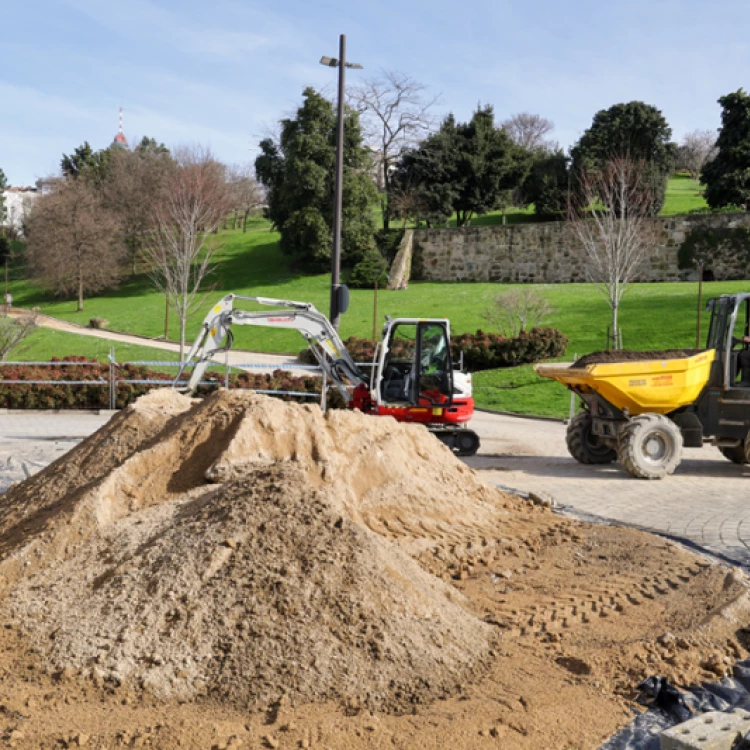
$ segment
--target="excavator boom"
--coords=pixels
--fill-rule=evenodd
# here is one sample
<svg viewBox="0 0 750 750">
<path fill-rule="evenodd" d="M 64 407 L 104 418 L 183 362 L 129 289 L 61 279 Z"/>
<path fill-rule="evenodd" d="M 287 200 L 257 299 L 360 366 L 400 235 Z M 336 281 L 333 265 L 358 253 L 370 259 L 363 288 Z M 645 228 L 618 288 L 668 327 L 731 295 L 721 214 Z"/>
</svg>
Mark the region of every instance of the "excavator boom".
<svg viewBox="0 0 750 750">
<path fill-rule="evenodd" d="M 195 360 L 195 364 L 186 385 L 179 389 L 189 394 L 195 391 L 213 357 L 231 348 L 232 340 L 231 327 L 237 325 L 249 325 L 297 330 L 303 335 L 323 371 L 331 379 L 347 402 L 351 400 L 351 393 L 347 385 L 355 386 L 368 383 L 368 378 L 360 369 L 351 357 L 330 321 L 310 303 L 262 297 L 253 297 L 228 294 L 208 312 L 202 324 L 200 333 L 194 342 L 175 380 L 176 388 L 186 368 Z M 234 309 L 234 300 L 243 300 L 277 308 L 271 311 L 252 312 Z"/>
</svg>

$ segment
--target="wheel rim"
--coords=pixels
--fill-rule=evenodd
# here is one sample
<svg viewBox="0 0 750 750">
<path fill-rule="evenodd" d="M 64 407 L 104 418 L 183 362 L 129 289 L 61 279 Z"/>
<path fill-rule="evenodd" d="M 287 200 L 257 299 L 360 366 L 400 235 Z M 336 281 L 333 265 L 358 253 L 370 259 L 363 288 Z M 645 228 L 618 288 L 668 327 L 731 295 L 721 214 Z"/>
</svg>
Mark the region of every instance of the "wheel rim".
<svg viewBox="0 0 750 750">
<path fill-rule="evenodd" d="M 669 460 L 673 453 L 673 448 L 671 439 L 666 433 L 660 430 L 655 430 L 648 433 L 643 440 L 641 452 L 645 460 L 650 464 L 660 466 Z"/>
</svg>

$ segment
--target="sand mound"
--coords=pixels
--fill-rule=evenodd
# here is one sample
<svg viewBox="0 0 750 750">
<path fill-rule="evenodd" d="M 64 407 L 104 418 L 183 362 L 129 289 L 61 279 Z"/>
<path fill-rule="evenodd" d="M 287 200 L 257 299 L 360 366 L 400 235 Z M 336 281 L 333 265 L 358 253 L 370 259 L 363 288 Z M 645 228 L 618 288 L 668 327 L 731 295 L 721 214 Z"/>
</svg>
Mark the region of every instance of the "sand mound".
<svg viewBox="0 0 750 750">
<path fill-rule="evenodd" d="M 303 700 L 339 699 L 389 710 L 447 695 L 480 668 L 490 648 L 494 631 L 468 611 L 460 593 L 429 573 L 372 526 L 407 526 L 417 515 L 437 529 L 458 512 L 465 519 L 488 525 L 502 513 L 501 496 L 483 485 L 423 428 L 351 413 L 330 413 L 253 395 L 221 392 L 198 403 L 164 390 L 144 397 L 109 429 L 97 433 L 70 454 L 6 496 L 1 541 L 8 551 L 0 566 L 8 582 L 18 581 L 7 598 L 8 607 L 31 635 L 50 671 L 73 667 L 103 679 L 138 684 L 162 696 L 212 695 L 237 703 L 274 700 L 284 693 Z"/>
</svg>

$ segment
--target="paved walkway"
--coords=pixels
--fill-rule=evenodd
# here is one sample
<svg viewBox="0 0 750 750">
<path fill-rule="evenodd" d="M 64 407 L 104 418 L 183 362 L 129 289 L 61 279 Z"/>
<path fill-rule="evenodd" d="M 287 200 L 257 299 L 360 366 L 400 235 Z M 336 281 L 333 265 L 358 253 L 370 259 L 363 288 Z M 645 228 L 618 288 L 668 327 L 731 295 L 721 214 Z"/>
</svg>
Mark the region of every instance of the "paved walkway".
<svg viewBox="0 0 750 750">
<path fill-rule="evenodd" d="M 523 491 L 545 492 L 570 513 L 585 518 L 594 516 L 673 536 L 741 565 L 750 567 L 750 466 L 733 465 L 715 448 L 685 449 L 683 460 L 674 475 L 661 480 L 638 480 L 631 477 L 617 464 L 589 466 L 579 464 L 568 454 L 565 442 L 565 427 L 562 423 L 479 413 L 471 424 L 483 439 L 480 453 L 466 461 L 491 483 Z"/>
<path fill-rule="evenodd" d="M 635 480 L 616 464 L 604 466 L 586 466 L 579 464 L 568 455 L 564 440 L 565 428 L 562 423 L 495 415 L 479 412 L 472 423 L 482 440 L 481 452 L 465 461 L 479 471 L 488 482 L 522 492 L 535 491 L 549 494 L 566 512 L 585 519 L 596 517 L 670 535 L 736 564 L 750 568 L 750 466 L 737 466 L 728 461 L 714 448 L 685 449 L 683 461 L 673 476 L 657 481 Z M 44 467 L 108 420 L 112 413 L 0 411 L 0 491 Z"/>
<path fill-rule="evenodd" d="M 103 329 L 94 329 L 38 313 L 36 313 L 36 322 L 38 326 L 71 333 L 108 340 L 117 343 L 124 343 L 138 345 L 164 351 L 179 353 L 179 344 L 136 335 Z M 273 367 L 289 369 L 296 375 L 306 374 L 307 370 L 293 369 L 294 365 L 300 366 L 297 358 L 293 356 L 261 353 L 238 349 L 233 349 L 211 359 L 215 362 L 224 365 L 227 355 L 230 366 L 253 365 L 240 368 L 249 372 L 264 373 Z M 29 311 L 14 307 L 10 313 L 11 317 L 20 317 L 30 315 Z M 192 340 L 187 343 L 188 350 L 192 344 Z M 304 343 L 301 338 L 300 345 L 301 350 Z"/>
<path fill-rule="evenodd" d="M 11 411 L 0 409 L 0 493 L 5 491 L 12 483 L 22 481 L 61 456 L 108 421 L 114 413 L 107 411 L 98 412 L 72 411 L 49 412 L 45 411 Z"/>
</svg>

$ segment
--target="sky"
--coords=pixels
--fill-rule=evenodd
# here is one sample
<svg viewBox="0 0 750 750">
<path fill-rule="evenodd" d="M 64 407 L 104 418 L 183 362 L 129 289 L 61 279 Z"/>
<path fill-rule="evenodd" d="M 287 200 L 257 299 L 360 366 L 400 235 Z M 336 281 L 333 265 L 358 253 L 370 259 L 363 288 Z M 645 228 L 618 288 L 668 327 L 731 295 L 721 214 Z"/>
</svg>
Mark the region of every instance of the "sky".
<svg viewBox="0 0 750 750">
<path fill-rule="evenodd" d="M 252 163 L 260 140 L 299 106 L 303 89 L 310 85 L 335 97 L 337 70 L 319 65 L 321 55 L 338 56 L 339 34 L 347 34 L 347 58 L 365 67 L 347 72 L 347 85 L 387 70 L 405 73 L 441 97 L 436 116 L 453 112 L 459 121 L 467 121 L 478 104 L 493 104 L 498 123 L 517 112 L 535 112 L 555 122 L 552 138 L 567 150 L 590 125 L 595 113 L 616 103 L 639 100 L 660 108 L 678 140 L 689 131 L 720 127 L 719 96 L 750 85 L 750 2 L 740 0 L 638 0 L 612 3 L 586 0 L 377 0 L 315 0 L 2 0 L 3 49 L 0 70 L 0 166 L 11 185 L 19 186 L 58 172 L 61 157 L 87 140 L 95 149 L 108 147 L 117 131 L 119 106 L 124 108 L 124 132 L 131 142 L 145 135 L 171 146 L 202 144 L 228 165 Z"/>
</svg>

